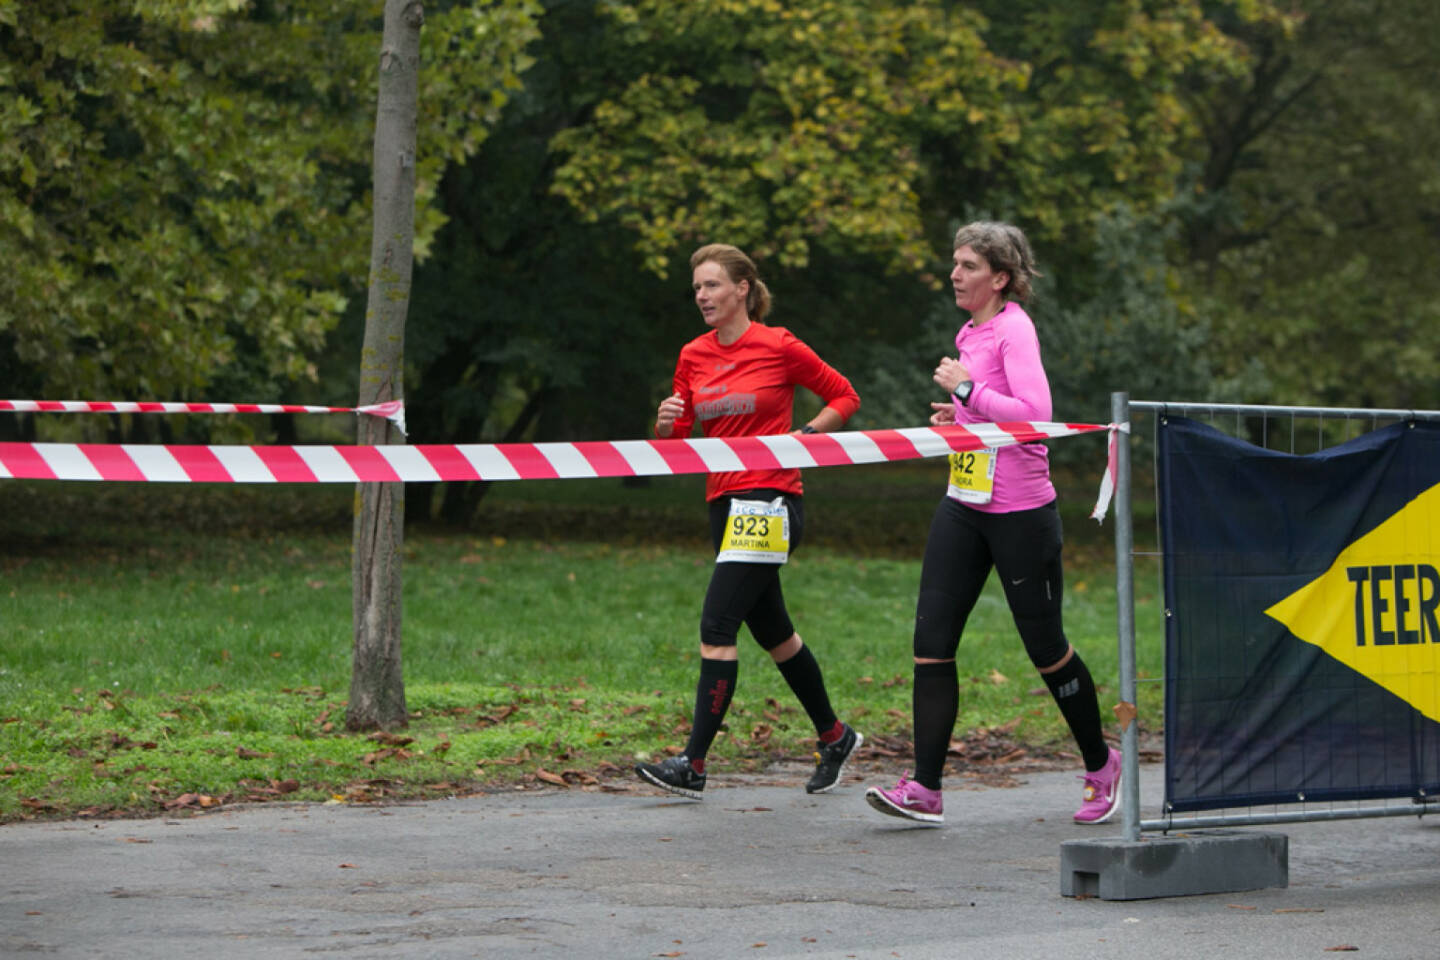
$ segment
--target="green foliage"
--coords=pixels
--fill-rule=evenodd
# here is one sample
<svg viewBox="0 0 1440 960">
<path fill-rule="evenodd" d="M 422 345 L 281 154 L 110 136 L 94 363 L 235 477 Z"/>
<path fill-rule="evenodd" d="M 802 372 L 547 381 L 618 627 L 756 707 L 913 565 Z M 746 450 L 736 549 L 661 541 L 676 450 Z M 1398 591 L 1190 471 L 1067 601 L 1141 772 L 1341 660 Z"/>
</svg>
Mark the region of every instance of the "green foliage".
<svg viewBox="0 0 1440 960">
<path fill-rule="evenodd" d="M 776 297 L 775 323 L 791 327 L 852 379 L 864 400 L 857 428 L 923 422 L 933 366 L 960 320 L 943 291 L 949 240 L 956 223 L 981 215 L 1015 220 L 1029 231 L 1048 279 L 1035 306 L 1060 416 L 1089 420 L 1110 392 L 1288 403 L 1432 407 L 1440 364 L 1424 333 L 1438 317 L 1436 103 L 1428 72 L 1440 51 L 1421 0 L 1218 0 L 982 0 L 965 4 L 884 0 L 504 3 L 427 2 L 422 73 L 417 267 L 406 339 L 405 381 L 414 441 L 644 436 L 681 344 L 700 330 L 686 290 L 685 258 L 699 241 L 731 240 L 753 252 Z M 341 402 L 354 383 L 364 279 L 379 0 L 340 7 L 322 0 L 0 3 L 0 363 L 9 396 L 123 396 Z M 116 433 L 243 440 L 255 421 L 148 422 Z M 445 498 L 451 518 L 473 517 L 481 488 Z M 95 439 L 95 421 L 71 419 L 65 437 Z M 412 518 L 434 491 L 412 486 Z"/>
<path fill-rule="evenodd" d="M 1216 399 L 1210 345 L 1210 322 L 1186 297 L 1178 272 L 1168 261 L 1169 238 L 1176 232 L 1166 210 L 1141 219 L 1123 207 L 1111 215 L 1098 215 L 1091 263 L 1059 278 L 1041 278 L 1033 311 L 1039 330 L 1056 409 L 1091 422 L 1107 422 L 1110 415 L 1110 394 L 1126 390 L 1133 399 Z M 1072 447 L 1052 451 L 1052 455 L 1077 453 Z"/>
<path fill-rule="evenodd" d="M 1440 222 L 1440 99 L 1431 80 L 1440 50 L 1440 32 L 1423 27 L 1433 19 L 1433 6 L 1416 0 L 1299 0 L 1291 17 L 1236 26 L 1249 54 L 1247 72 L 1192 92 L 1205 125 L 1207 150 L 1196 174 L 1196 198 L 1185 219 L 1194 285 L 1205 297 L 1201 308 L 1214 317 L 1216 357 L 1227 361 L 1221 373 L 1246 385 L 1245 401 L 1433 409 L 1440 367 L 1431 332 L 1440 320 L 1440 271 L 1437 267 L 1436 224 Z M 1245 366 L 1258 366 L 1268 374 L 1264 379 L 1246 378 Z"/>
<path fill-rule="evenodd" d="M 554 186 L 590 219 L 609 215 L 635 234 L 647 269 L 664 276 L 674 247 L 723 236 L 758 256 L 797 266 L 807 263 L 811 239 L 824 233 L 860 252 L 881 253 L 895 264 L 919 272 L 930 259 L 919 217 L 920 134 L 961 121 L 973 128 L 973 144 L 986 150 L 998 138 L 1018 136 L 1004 115 L 990 109 L 1001 88 L 1023 85 L 1024 70 L 997 61 L 985 51 L 972 17 L 941 14 L 933 5 L 841 2 L 789 5 L 767 0 L 709 0 L 684 4 L 657 2 L 612 5 L 613 41 L 636 48 L 635 70 L 618 93 L 597 103 L 586 123 L 558 134 L 554 146 L 565 157 Z"/>
<path fill-rule="evenodd" d="M 598 102 L 584 123 L 557 135 L 554 148 L 564 157 L 554 185 L 586 218 L 610 217 L 634 234 L 647 268 L 664 276 L 672 249 L 720 236 L 788 266 L 808 263 L 812 242 L 872 255 L 891 268 L 923 275 L 933 262 L 931 205 L 973 195 L 1051 238 L 1124 200 L 1146 210 L 1174 195 L 1182 148 L 1196 128 L 1179 95 L 1182 79 L 1198 73 L 1234 73 L 1242 67 L 1241 51 L 1204 16 L 1199 2 L 1004 5 L 986 18 L 972 8 L 937 2 L 910 3 L 837 0 L 795 6 L 770 0 L 706 0 L 683 4 L 638 0 L 611 4 L 613 41 L 635 48 L 634 68 L 620 91 Z"/>
<path fill-rule="evenodd" d="M 47 397 L 202 398 L 211 387 L 231 393 L 223 399 L 273 400 L 285 383 L 314 377 L 314 358 L 366 271 L 369 173 L 380 2 L 353 4 L 343 14 L 325 0 L 251 4 L 228 0 L 57 2 L 0 6 L 0 253 L 8 266 L 0 282 L 0 368 L 17 367 Z M 440 224 L 432 194 L 444 163 L 473 154 L 523 71 L 537 7 L 528 0 L 442 8 L 425 29 L 417 233 L 420 252 Z"/>
</svg>

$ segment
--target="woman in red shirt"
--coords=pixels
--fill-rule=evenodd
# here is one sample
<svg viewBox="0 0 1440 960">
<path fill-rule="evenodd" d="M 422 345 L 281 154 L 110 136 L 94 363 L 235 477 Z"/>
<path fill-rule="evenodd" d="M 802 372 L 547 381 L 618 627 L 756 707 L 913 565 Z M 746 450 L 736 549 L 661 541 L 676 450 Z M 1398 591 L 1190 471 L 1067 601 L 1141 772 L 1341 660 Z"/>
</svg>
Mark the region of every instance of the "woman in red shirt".
<svg viewBox="0 0 1440 960">
<path fill-rule="evenodd" d="M 772 658 L 813 722 L 819 739 L 816 770 L 805 787 L 809 793 L 831 790 L 864 738 L 834 714 L 818 663 L 793 627 L 784 603 L 778 572 L 803 535 L 802 483 L 798 468 L 710 473 L 706 489 L 716 561 L 702 611 L 700 628 L 701 666 L 692 728 L 684 754 L 635 767 L 639 778 L 673 793 L 699 800 L 706 781 L 705 759 L 732 700 L 738 671 L 737 637 L 742 622 Z M 654 432 L 661 438 L 688 436 L 697 420 L 706 437 L 763 436 L 790 432 L 795 386 L 805 386 L 827 404 L 799 433 L 830 432 L 842 426 L 861 404 L 850 382 L 789 331 L 762 323 L 770 307 L 770 294 L 749 257 L 733 246 L 712 243 L 697 250 L 691 259 L 694 299 L 709 330 L 682 347 L 673 380 L 673 393 L 659 404 Z"/>
</svg>

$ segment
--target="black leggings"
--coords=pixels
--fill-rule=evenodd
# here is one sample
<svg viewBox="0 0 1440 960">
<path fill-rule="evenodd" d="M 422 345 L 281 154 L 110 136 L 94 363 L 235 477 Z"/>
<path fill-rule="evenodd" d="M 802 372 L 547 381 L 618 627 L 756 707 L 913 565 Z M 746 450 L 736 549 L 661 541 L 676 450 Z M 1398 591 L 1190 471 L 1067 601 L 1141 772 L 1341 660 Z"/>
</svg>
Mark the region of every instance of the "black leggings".
<svg viewBox="0 0 1440 960">
<path fill-rule="evenodd" d="M 702 645 L 735 646 L 742 622 L 748 626 L 755 640 L 765 650 L 773 650 L 796 633 L 786 608 L 780 582 L 780 564 L 725 562 L 714 565 L 701 616 L 700 637 Z M 724 495 L 710 502 L 709 513 L 713 546 L 718 554 L 728 521 L 731 499 L 771 501 L 783 495 L 789 516 L 791 554 L 799 547 L 803 533 L 803 498 L 770 489 L 759 489 Z"/>
<path fill-rule="evenodd" d="M 998 573 L 1013 617 L 1032 663 L 1042 671 L 1061 661 L 1069 647 L 1062 625 L 1063 573 L 1061 559 L 1063 536 L 1056 502 L 1030 510 L 997 514 L 983 513 L 946 496 L 935 509 L 925 550 L 916 614 L 913 648 L 916 658 L 949 660 L 955 657 L 961 635 L 992 568 Z"/>
</svg>

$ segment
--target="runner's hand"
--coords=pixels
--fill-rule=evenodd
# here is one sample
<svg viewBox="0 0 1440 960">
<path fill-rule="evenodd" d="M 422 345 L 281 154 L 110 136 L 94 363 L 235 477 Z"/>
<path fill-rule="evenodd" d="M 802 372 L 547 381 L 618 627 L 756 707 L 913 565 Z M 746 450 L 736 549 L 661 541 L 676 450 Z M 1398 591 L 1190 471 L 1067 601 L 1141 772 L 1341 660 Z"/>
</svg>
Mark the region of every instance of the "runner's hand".
<svg viewBox="0 0 1440 960">
<path fill-rule="evenodd" d="M 675 421 L 684 413 L 684 402 L 679 394 L 674 394 L 662 400 L 657 410 L 656 433 L 661 436 L 669 436 L 673 430 Z"/>
<path fill-rule="evenodd" d="M 932 402 L 930 405 L 933 411 L 930 420 L 931 426 L 949 425 L 955 423 L 955 414 L 953 402 L 946 402 L 942 403 Z"/>
<path fill-rule="evenodd" d="M 953 392 L 961 382 L 972 379 L 967 368 L 958 360 L 950 357 L 942 357 L 933 375 L 933 381 L 948 393 Z"/>
</svg>

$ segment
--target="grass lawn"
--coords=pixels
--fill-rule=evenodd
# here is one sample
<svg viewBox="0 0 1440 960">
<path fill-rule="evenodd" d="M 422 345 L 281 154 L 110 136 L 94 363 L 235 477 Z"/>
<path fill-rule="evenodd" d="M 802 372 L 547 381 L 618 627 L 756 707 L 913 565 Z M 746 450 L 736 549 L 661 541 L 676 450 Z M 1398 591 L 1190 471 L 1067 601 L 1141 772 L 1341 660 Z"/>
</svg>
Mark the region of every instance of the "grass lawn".
<svg viewBox="0 0 1440 960">
<path fill-rule="evenodd" d="M 698 663 L 697 622 L 710 562 L 699 476 L 630 486 L 609 480 L 495 484 L 463 530 L 411 523 L 405 535 L 404 660 L 410 727 L 388 734 L 348 733 L 343 722 L 350 675 L 351 488 L 0 482 L 0 818 L 154 813 L 268 798 L 351 801 L 447 794 L 514 784 L 592 785 L 627 775 L 629 764 L 685 742 Z M 924 531 L 939 490 L 934 463 L 807 472 L 807 541 L 784 572 L 785 593 L 797 626 L 823 666 L 837 712 L 866 733 L 898 773 L 908 762 L 911 621 Z M 1007 743 L 1034 753 L 1072 749 L 1058 713 L 1025 655 L 993 580 L 968 625 L 960 653 L 962 704 L 956 738 L 1000 730 Z M 1099 472 L 1062 491 L 1067 533 L 1066 630 L 1097 678 L 1105 711 L 1118 700 L 1112 527 L 1085 520 Z M 809 756 L 815 734 L 768 658 L 742 634 L 740 679 L 726 729 L 711 755 L 716 775 Z M 1161 669 L 1158 573 L 1151 562 L 1136 562 L 1140 677 L 1157 678 Z M 1142 726 L 1159 729 L 1160 685 L 1141 683 Z"/>
</svg>

